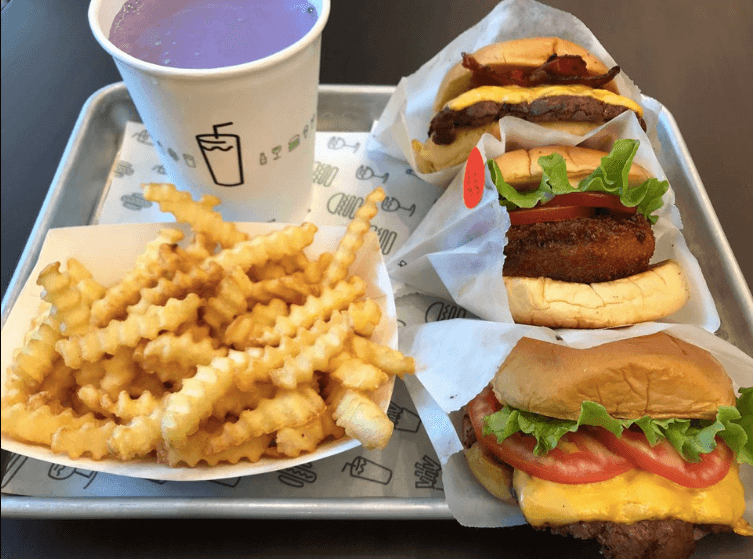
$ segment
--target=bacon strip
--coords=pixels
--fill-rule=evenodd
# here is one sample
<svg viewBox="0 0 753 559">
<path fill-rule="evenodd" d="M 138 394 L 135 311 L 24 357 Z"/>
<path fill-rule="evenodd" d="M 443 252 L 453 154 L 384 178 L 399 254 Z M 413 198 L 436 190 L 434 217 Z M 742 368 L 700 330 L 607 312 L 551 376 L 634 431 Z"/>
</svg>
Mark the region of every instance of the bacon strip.
<svg viewBox="0 0 753 559">
<path fill-rule="evenodd" d="M 485 85 L 495 85 L 499 86 L 514 85 L 524 87 L 529 87 L 541 85 L 585 85 L 595 88 L 601 88 L 612 80 L 621 70 L 616 65 L 603 75 L 589 76 L 585 61 L 579 55 L 559 55 L 553 54 L 544 64 L 537 68 L 524 70 L 520 69 L 501 71 L 488 65 L 480 64 L 473 55 L 462 53 L 462 66 L 472 72 L 472 83 L 474 88 Z"/>
</svg>

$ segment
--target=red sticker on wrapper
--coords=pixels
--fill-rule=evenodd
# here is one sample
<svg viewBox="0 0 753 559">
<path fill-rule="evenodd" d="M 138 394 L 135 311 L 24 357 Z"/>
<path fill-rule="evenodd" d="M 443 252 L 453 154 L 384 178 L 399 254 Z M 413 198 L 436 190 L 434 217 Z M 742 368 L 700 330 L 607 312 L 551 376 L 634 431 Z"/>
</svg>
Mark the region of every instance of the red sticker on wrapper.
<svg viewBox="0 0 753 559">
<path fill-rule="evenodd" d="M 475 208 L 481 200 L 483 194 L 485 182 L 485 166 L 479 149 L 474 147 L 467 160 L 464 177 L 463 186 L 463 197 L 466 207 L 470 209 Z"/>
</svg>

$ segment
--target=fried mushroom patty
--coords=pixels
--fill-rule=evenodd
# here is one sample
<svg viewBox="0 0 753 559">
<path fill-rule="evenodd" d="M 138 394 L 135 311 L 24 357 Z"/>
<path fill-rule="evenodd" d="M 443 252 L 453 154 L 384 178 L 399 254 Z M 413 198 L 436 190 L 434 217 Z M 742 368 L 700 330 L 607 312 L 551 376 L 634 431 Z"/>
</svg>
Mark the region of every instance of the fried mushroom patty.
<svg viewBox="0 0 753 559">
<path fill-rule="evenodd" d="M 610 281 L 647 271 L 655 246 L 655 239 L 649 222 L 643 215 L 639 214 L 626 218 L 603 216 L 587 217 L 561 221 L 512 226 L 507 233 L 508 242 L 504 250 L 505 258 L 503 274 L 507 276 L 544 277 L 566 282 L 593 283 Z"/>
</svg>

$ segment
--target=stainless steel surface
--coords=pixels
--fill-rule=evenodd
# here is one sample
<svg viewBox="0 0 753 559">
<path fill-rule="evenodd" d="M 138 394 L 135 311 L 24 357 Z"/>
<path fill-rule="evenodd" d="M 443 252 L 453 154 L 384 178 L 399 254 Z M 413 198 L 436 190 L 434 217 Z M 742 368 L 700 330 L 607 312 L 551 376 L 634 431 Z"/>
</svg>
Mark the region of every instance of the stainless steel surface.
<svg viewBox="0 0 753 559">
<path fill-rule="evenodd" d="M 452 517 L 444 501 L 436 499 L 381 499 L 281 500 L 164 498 L 160 499 L 98 498 L 38 498 L 2 495 L 2 516 L 21 518 L 175 518 L 298 518 L 377 519 L 381 518 L 448 519 Z M 83 108 L 38 218 L 2 303 L 2 324 L 35 262 L 46 233 L 51 228 L 91 223 L 104 195 L 103 188 L 116 158 L 126 121 L 140 120 L 123 83 L 104 87 L 91 96 Z M 666 108 L 660 113 L 659 136 L 663 146 L 660 161 L 676 193 L 677 204 L 685 225 L 684 233 L 689 246 L 698 259 L 723 321 L 718 335 L 749 353 L 753 347 L 753 297 L 736 261 L 674 119 Z M 369 131 L 394 89 L 390 86 L 323 85 L 320 89 L 319 108 L 319 129 L 337 131 Z"/>
</svg>

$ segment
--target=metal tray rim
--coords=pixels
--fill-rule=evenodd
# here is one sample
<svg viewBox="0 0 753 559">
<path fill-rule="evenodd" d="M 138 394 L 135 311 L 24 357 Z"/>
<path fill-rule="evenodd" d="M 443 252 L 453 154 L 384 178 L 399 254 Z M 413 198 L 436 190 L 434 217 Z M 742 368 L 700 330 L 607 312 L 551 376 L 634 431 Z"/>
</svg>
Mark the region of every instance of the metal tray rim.
<svg viewBox="0 0 753 559">
<path fill-rule="evenodd" d="M 227 517 L 247 518 L 412 519 L 453 519 L 444 499 L 371 498 L 295 499 L 195 498 L 175 497 L 143 498 L 83 497 L 36 497 L 2 494 L 2 517 L 17 518 L 188 518 Z M 117 82 L 94 92 L 83 106 L 37 219 L 2 301 L 2 324 L 5 320 L 31 270 L 61 198 L 66 178 L 72 173 L 71 155 L 94 115 L 94 109 L 104 98 L 126 88 L 124 82 Z M 715 212 L 708 214 L 709 226 L 715 233 L 713 241 L 729 269 L 735 291 L 747 323 L 753 325 L 753 297 Z M 669 130 L 673 147 L 688 174 L 697 187 L 696 193 L 703 205 L 713 208 L 675 119 L 669 110 L 660 104 Z M 389 85 L 356 85 L 322 84 L 319 92 L 333 95 L 366 93 L 389 96 L 396 87 Z"/>
</svg>

